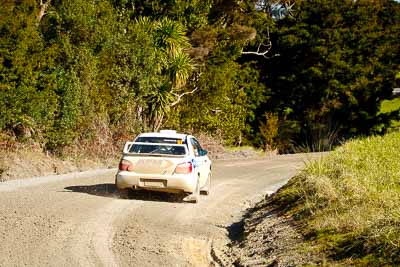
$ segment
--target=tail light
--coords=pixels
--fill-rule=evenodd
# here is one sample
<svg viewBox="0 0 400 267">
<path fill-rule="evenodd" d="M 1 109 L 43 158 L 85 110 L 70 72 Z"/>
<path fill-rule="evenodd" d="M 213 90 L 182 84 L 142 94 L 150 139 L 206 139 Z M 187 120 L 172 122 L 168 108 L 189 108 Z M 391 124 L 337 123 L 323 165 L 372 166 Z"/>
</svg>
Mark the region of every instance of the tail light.
<svg viewBox="0 0 400 267">
<path fill-rule="evenodd" d="M 133 165 L 130 161 L 122 159 L 119 164 L 119 170 L 124 171 L 132 171 L 133 169 Z"/>
<path fill-rule="evenodd" d="M 186 163 L 181 163 L 177 165 L 175 169 L 175 173 L 180 174 L 188 174 L 192 172 L 193 168 L 193 166 L 191 162 L 184 162 Z"/>
</svg>

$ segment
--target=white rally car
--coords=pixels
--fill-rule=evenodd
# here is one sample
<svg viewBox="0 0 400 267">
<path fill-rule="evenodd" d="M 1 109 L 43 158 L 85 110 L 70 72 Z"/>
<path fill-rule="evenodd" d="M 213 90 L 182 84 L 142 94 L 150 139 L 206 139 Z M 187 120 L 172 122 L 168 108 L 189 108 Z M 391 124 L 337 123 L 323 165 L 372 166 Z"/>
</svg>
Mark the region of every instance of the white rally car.
<svg viewBox="0 0 400 267">
<path fill-rule="evenodd" d="M 191 135 L 177 133 L 171 130 L 163 130 L 158 133 L 143 133 L 135 138 L 134 142 L 127 142 L 124 147 L 123 153 L 116 176 L 115 182 L 116 186 L 119 190 L 132 189 L 143 189 L 155 191 L 160 191 L 176 193 L 184 192 L 190 194 L 183 200 L 197 202 L 200 193 L 208 195 L 211 187 L 211 161 L 207 155 L 208 152 L 202 148 L 197 140 Z"/>
</svg>

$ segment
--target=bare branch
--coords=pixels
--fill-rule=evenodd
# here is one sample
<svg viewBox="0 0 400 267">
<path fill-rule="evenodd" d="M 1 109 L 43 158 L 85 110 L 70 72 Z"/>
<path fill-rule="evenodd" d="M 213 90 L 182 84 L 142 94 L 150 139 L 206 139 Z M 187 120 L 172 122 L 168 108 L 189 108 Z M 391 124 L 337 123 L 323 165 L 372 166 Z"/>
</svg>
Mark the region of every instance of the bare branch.
<svg viewBox="0 0 400 267">
<path fill-rule="evenodd" d="M 196 86 L 192 91 L 188 91 L 181 94 L 174 93 L 172 92 L 177 98 L 174 102 L 169 105 L 169 107 L 172 107 L 179 103 L 181 101 L 182 97 L 186 95 L 195 93 L 199 88 Z M 201 72 L 194 75 L 193 76 L 191 80 L 193 84 L 196 84 L 199 80 L 202 75 L 202 73 Z"/>
<path fill-rule="evenodd" d="M 38 16 L 38 23 L 40 23 L 42 19 L 46 14 L 48 8 L 51 3 L 51 0 L 47 0 L 44 4 L 43 0 L 41 0 L 40 3 L 40 8 Z"/>
<path fill-rule="evenodd" d="M 268 43 L 266 44 L 260 43 L 257 49 L 257 51 L 242 51 L 241 54 L 250 54 L 260 56 L 262 56 L 268 59 L 271 58 L 267 56 L 272 47 L 272 43 L 270 39 L 269 30 L 269 28 L 267 28 L 267 39 Z"/>
<path fill-rule="evenodd" d="M 267 55 L 269 51 L 270 51 L 272 47 L 272 43 L 270 41 L 267 45 L 261 44 L 258 47 L 257 51 L 243 51 L 240 53 L 245 54 L 251 54 L 259 56 L 262 56 L 268 59 L 270 58 Z M 262 47 L 263 49 L 263 51 L 259 51 L 261 50 Z"/>
<path fill-rule="evenodd" d="M 197 87 L 195 88 L 191 91 L 185 92 L 181 94 L 175 94 L 177 97 L 176 101 L 175 101 L 169 105 L 171 106 L 169 107 L 172 107 L 179 103 L 180 102 L 182 97 L 189 94 L 193 94 L 195 92 L 200 88 Z"/>
</svg>

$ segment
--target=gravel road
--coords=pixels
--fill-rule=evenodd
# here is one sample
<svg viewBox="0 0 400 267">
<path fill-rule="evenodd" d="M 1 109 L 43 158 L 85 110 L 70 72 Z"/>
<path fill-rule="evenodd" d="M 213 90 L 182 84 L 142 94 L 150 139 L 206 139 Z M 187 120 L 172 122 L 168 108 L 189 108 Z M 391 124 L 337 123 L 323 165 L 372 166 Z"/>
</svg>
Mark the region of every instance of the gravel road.
<svg viewBox="0 0 400 267">
<path fill-rule="evenodd" d="M 245 209 L 251 206 L 265 195 L 276 190 L 298 171 L 313 155 L 307 154 L 298 154 L 272 157 L 267 159 L 216 161 L 213 166 L 212 189 L 209 196 L 201 196 L 199 204 L 184 203 L 175 195 L 163 193 L 136 192 L 127 199 L 120 198 L 113 184 L 115 170 L 104 170 L 75 174 L 20 180 L 0 183 L 0 266 L 169 266 L 202 266 L 219 265 L 215 256 L 219 251 L 215 249 L 229 241 L 229 226 L 240 220 Z"/>
</svg>

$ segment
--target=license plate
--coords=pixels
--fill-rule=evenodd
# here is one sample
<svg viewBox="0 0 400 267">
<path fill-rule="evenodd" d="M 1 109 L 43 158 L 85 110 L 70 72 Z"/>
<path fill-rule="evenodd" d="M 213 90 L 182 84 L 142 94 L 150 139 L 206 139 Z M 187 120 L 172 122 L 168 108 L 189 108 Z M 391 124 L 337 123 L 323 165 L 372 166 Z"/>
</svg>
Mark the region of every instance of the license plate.
<svg viewBox="0 0 400 267">
<path fill-rule="evenodd" d="M 165 188 L 167 183 L 165 180 L 160 180 L 146 179 L 142 179 L 143 186 L 148 187 Z"/>
</svg>

